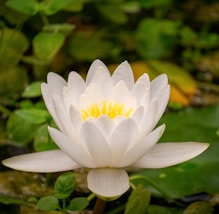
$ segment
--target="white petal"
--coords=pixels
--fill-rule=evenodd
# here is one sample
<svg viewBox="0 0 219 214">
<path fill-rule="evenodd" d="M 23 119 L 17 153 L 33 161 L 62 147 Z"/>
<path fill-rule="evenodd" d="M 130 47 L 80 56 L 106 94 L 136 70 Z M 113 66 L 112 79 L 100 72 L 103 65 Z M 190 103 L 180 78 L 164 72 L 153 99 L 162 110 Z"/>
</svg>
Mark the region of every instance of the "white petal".
<svg viewBox="0 0 219 214">
<path fill-rule="evenodd" d="M 141 123 L 139 125 L 139 134 L 140 136 L 144 136 L 150 132 L 155 126 L 156 125 L 155 121 L 158 109 L 158 101 L 155 99 L 153 99 L 150 103 L 148 107 L 147 111 L 143 117 Z"/>
<path fill-rule="evenodd" d="M 165 87 L 167 84 L 168 86 L 168 79 L 166 74 L 162 74 L 160 75 L 153 80 L 151 82 L 151 99 L 155 98 L 159 92 L 163 90 L 160 90 Z"/>
<path fill-rule="evenodd" d="M 71 106 L 70 109 L 70 116 L 71 122 L 75 129 L 78 134 L 79 132 L 81 127 L 82 121 L 81 114 L 75 106 Z"/>
<path fill-rule="evenodd" d="M 149 134 L 142 140 L 131 147 L 125 154 L 121 159 L 120 163 L 116 166 L 118 167 L 124 167 L 132 165 L 134 163 L 140 159 L 156 144 L 163 133 L 165 128 L 165 125 L 161 125 L 152 132 Z"/>
<path fill-rule="evenodd" d="M 78 97 L 84 90 L 86 87 L 85 81 L 83 79 L 77 72 L 73 71 L 69 73 L 68 78 L 68 86 L 70 90 L 74 93 L 74 95 Z"/>
<path fill-rule="evenodd" d="M 124 98 L 130 94 L 130 92 L 128 88 L 126 86 L 124 81 L 119 81 L 112 89 L 110 96 L 110 99 L 116 102 L 116 101 L 120 103 L 124 103 Z"/>
<path fill-rule="evenodd" d="M 84 93 L 80 96 L 79 101 L 79 109 L 81 110 L 84 109 L 88 109 L 86 108 L 90 107 L 91 104 L 93 104 L 91 99 Z"/>
<path fill-rule="evenodd" d="M 73 124 L 72 126 L 70 115 L 69 116 L 70 109 L 66 109 L 64 105 L 63 100 L 58 96 L 53 95 L 53 101 L 55 110 L 58 120 L 61 125 L 61 127 L 59 127 L 62 131 L 70 137 L 72 138 L 76 138 L 78 137 L 77 132 L 76 134 Z"/>
<path fill-rule="evenodd" d="M 105 64 L 101 61 L 98 59 L 94 61 L 93 62 L 90 67 L 87 74 L 86 81 L 87 85 L 90 84 L 90 81 L 91 83 L 94 76 L 97 71 L 97 70 L 101 70 L 102 72 L 109 73 L 109 71 Z"/>
<path fill-rule="evenodd" d="M 63 151 L 71 157 L 71 158 L 82 166 L 90 168 L 96 167 L 96 165 L 93 159 L 88 152 L 84 149 L 83 145 L 81 145 L 77 142 L 65 135 L 61 132 L 56 129 L 49 127 L 48 130 L 52 138 L 62 151 Z"/>
<path fill-rule="evenodd" d="M 87 147 L 89 152 L 95 160 L 98 165 L 98 167 L 106 167 L 111 166 L 112 158 L 112 151 L 109 145 L 109 143 L 100 130 L 95 124 L 90 121 L 87 120 L 82 126 L 80 135 Z"/>
<path fill-rule="evenodd" d="M 160 93 L 157 94 L 158 106 L 158 110 L 155 120 L 155 124 L 157 123 L 163 114 L 165 110 L 169 100 L 170 92 L 170 86 L 168 85 L 164 87 L 160 92 Z"/>
<path fill-rule="evenodd" d="M 160 143 L 153 147 L 143 158 L 138 161 L 133 165 L 134 167 L 147 168 L 162 168 L 167 167 L 181 163 L 191 159 L 197 156 L 207 149 L 209 145 L 209 144 L 205 143 L 187 142 L 180 142 L 176 143 Z"/>
<path fill-rule="evenodd" d="M 109 136 L 111 133 L 115 125 L 114 120 L 110 119 L 109 117 L 105 115 L 102 115 L 96 119 L 94 120 L 96 120 L 96 124 L 101 131 L 107 139 L 108 137 L 109 139 Z"/>
<path fill-rule="evenodd" d="M 102 67 L 99 67 L 96 71 L 94 75 L 93 74 L 92 83 L 95 83 L 106 98 L 108 97 L 111 90 L 113 86 L 112 79 L 110 74 L 107 69 L 107 72 L 106 69 L 102 69 Z"/>
<path fill-rule="evenodd" d="M 57 94 L 57 95 L 61 96 L 63 91 L 63 87 L 67 85 L 66 81 L 59 75 L 55 73 L 51 72 L 49 72 L 47 76 L 47 78 L 48 86 L 50 87 L 53 94 Z"/>
<path fill-rule="evenodd" d="M 111 148 L 112 148 L 113 154 L 113 165 L 117 166 L 116 165 L 120 159 L 127 150 L 132 144 L 134 144 L 137 139 L 138 133 L 137 125 L 135 121 L 133 119 L 129 118 L 127 119 L 123 119 L 115 128 L 112 134 L 109 139 Z"/>
<path fill-rule="evenodd" d="M 99 196 L 106 197 L 114 197 L 119 196 L 126 192 L 129 188 L 130 187 L 129 183 L 129 179 L 128 175 L 126 171 L 122 169 L 104 168 L 102 169 L 92 169 L 88 174 L 88 188 L 94 193 Z"/>
<path fill-rule="evenodd" d="M 78 163 L 74 161 L 66 155 L 63 151 L 59 150 L 52 150 L 50 151 L 38 152 L 34 153 L 21 155 L 10 158 L 7 159 L 2 162 L 5 166 L 18 170 L 32 172 L 46 173 L 64 171 L 76 169 L 81 167 Z"/>
<path fill-rule="evenodd" d="M 145 113 L 144 108 L 143 106 L 139 106 L 133 113 L 131 116 L 132 120 L 133 118 L 137 124 L 141 124 L 141 122 Z"/>
<path fill-rule="evenodd" d="M 146 73 L 144 74 L 143 75 L 139 77 L 134 86 L 132 90 L 132 94 L 136 97 L 138 101 L 138 105 L 143 105 L 141 104 L 145 105 L 147 104 L 150 98 L 150 81 L 148 76 Z"/>
<path fill-rule="evenodd" d="M 132 70 L 128 62 L 126 61 L 122 63 L 117 67 L 112 76 L 112 78 L 114 85 L 118 83 L 119 81 L 123 80 L 125 82 L 126 86 L 129 90 L 133 90 L 132 89 L 134 85 L 134 78 Z"/>
<path fill-rule="evenodd" d="M 111 92 L 110 97 L 109 99 L 113 101 L 114 102 L 118 102 L 120 104 L 125 104 L 125 107 L 126 109 L 133 108 L 135 109 L 136 108 L 136 104 L 137 100 L 130 92 L 128 88 L 126 87 L 125 82 L 121 80 L 113 87 Z"/>
<path fill-rule="evenodd" d="M 45 104 L 48 110 L 52 116 L 57 126 L 61 129 L 62 129 L 62 127 L 61 123 L 60 123 L 55 111 L 53 100 L 53 95 L 51 90 L 47 84 L 46 83 L 42 83 L 41 85 L 41 89 Z"/>
<path fill-rule="evenodd" d="M 81 94 L 83 93 L 86 87 L 85 81 L 82 78 L 79 74 L 73 71 L 69 73 L 68 80 L 68 85 L 65 87 L 63 92 L 64 96 L 65 104 L 66 102 L 67 106 L 73 105 L 77 105 L 77 103 Z"/>
<path fill-rule="evenodd" d="M 90 106 L 92 104 L 96 104 L 95 103 L 99 105 L 103 103 L 102 102 L 104 98 L 104 97 L 101 90 L 100 89 L 97 84 L 92 82 L 93 83 L 90 83 L 88 87 L 86 89 L 84 95 L 87 97 L 89 97 Z"/>
</svg>

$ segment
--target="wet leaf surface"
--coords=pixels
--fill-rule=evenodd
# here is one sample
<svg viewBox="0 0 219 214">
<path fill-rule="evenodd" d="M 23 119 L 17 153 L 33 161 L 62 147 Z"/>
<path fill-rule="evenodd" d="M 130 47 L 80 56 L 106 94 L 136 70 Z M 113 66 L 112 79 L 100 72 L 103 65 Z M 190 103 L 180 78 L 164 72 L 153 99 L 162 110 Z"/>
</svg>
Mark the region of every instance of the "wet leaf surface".
<svg viewBox="0 0 219 214">
<path fill-rule="evenodd" d="M 219 176 L 218 166 L 219 162 L 219 137 L 217 134 L 219 127 L 219 106 L 217 105 L 206 108 L 196 109 L 188 108 L 186 111 L 169 113 L 162 118 L 161 123 L 166 123 L 167 127 L 163 136 L 160 141 L 163 142 L 191 141 L 206 142 L 210 143 L 210 147 L 201 155 L 189 161 L 169 168 L 153 170 L 144 170 L 138 173 L 151 179 L 165 192 L 172 198 L 179 198 L 197 193 L 205 192 L 211 194 L 219 192 L 218 180 Z M 161 195 L 160 193 L 148 184 L 144 183 L 145 187 L 150 189 L 153 193 Z"/>
</svg>

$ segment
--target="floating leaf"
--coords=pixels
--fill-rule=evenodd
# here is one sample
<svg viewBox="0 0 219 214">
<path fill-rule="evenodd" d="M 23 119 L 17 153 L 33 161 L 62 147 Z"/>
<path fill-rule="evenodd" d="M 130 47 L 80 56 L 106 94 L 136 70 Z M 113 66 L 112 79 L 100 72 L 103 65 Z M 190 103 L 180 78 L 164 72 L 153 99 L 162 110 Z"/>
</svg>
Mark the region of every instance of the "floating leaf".
<svg viewBox="0 0 219 214">
<path fill-rule="evenodd" d="M 167 127 L 160 141 L 163 142 L 184 142 L 188 141 L 205 142 L 210 143 L 210 146 L 204 153 L 193 159 L 184 163 L 174 166 L 162 169 L 148 169 L 137 173 L 150 179 L 168 195 L 173 198 L 180 198 L 189 195 L 205 192 L 211 194 L 219 192 L 218 180 L 219 174 L 218 168 L 219 146 L 219 138 L 216 133 L 219 126 L 218 117 L 219 119 L 219 105 L 198 109 L 192 109 L 190 108 L 183 111 L 170 113 L 167 114 L 161 119 L 160 124 L 165 123 Z M 161 193 L 149 184 L 145 182 L 143 185 L 155 194 L 161 195 Z"/>
<path fill-rule="evenodd" d="M 148 214 L 182 214 L 182 210 L 178 208 L 167 207 L 156 205 L 150 205 L 148 208 Z"/>
<path fill-rule="evenodd" d="M 150 196 L 151 196 L 149 191 L 143 188 L 141 187 L 143 186 L 138 186 L 137 188 L 133 190 L 129 198 L 125 208 L 125 214 L 132 214 L 134 213 L 143 214 L 147 213 L 147 210 L 150 203 Z"/>
</svg>

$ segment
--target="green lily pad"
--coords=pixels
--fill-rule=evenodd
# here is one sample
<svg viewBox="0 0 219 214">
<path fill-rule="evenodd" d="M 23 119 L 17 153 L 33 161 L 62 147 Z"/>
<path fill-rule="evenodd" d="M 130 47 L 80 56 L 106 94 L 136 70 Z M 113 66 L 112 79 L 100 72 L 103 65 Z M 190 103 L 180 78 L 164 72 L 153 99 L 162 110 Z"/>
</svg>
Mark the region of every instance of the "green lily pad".
<svg viewBox="0 0 219 214">
<path fill-rule="evenodd" d="M 161 123 L 166 123 L 166 130 L 161 139 L 161 142 L 194 141 L 210 143 L 210 147 L 201 155 L 187 162 L 174 166 L 162 169 L 149 169 L 138 172 L 138 174 L 146 177 L 154 183 L 171 198 L 180 198 L 189 195 L 205 192 L 211 194 L 218 192 L 219 190 L 218 180 L 219 176 L 218 166 L 219 162 L 219 138 L 217 134 L 219 127 L 219 105 L 211 106 L 207 108 L 197 109 L 187 108 L 186 111 L 169 113 L 162 118 Z M 149 189 L 155 194 L 162 195 L 160 192 L 147 182 L 144 182 L 144 186 Z"/>
</svg>

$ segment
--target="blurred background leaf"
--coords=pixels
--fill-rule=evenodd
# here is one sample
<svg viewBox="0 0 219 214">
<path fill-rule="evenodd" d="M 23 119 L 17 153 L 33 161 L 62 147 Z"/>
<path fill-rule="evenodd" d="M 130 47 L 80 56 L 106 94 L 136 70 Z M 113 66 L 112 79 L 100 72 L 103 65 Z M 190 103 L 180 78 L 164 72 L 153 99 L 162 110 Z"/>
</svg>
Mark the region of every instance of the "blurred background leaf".
<svg viewBox="0 0 219 214">
<path fill-rule="evenodd" d="M 43 151 L 57 148 L 47 132 L 48 125 L 55 126 L 54 122 L 47 112 L 41 96 L 40 86 L 41 82 L 45 82 L 48 72 L 53 71 L 67 78 L 69 71 L 74 70 L 85 76 L 91 62 L 98 57 L 113 71 L 118 64 L 125 60 L 129 61 L 134 71 L 135 80 L 146 71 L 152 80 L 158 75 L 164 73 L 168 75 L 171 88 L 170 100 L 166 113 L 161 122 L 165 122 L 167 126 L 165 133 L 160 141 L 202 141 L 211 143 L 210 148 L 200 156 L 183 164 L 160 170 L 145 170 L 140 173 L 151 179 L 172 197 L 178 199 L 188 195 L 204 192 L 211 196 L 218 193 L 218 164 L 219 112 L 218 108 L 219 98 L 219 36 L 218 32 L 219 10 L 219 3 L 215 0 L 187 1 L 165 0 L 109 0 L 105 1 L 95 0 L 50 0 L 46 1 L 30 0 L 0 0 L 0 134 L 1 158 L 15 155 L 21 152 Z M 151 202 L 146 211 L 151 214 L 182 214 L 188 205 L 183 202 L 183 207 L 170 202 L 148 183 L 137 181 L 142 183 L 143 187 L 152 192 Z M 120 205 L 121 213 L 125 211 L 125 204 L 130 193 L 129 191 L 125 196 L 117 201 Z M 79 183 L 78 188 L 83 196 L 86 183 Z M 37 211 L 32 207 L 25 210 L 22 204 L 23 213 L 33 213 Z M 214 205 L 214 212 L 218 212 L 216 204 L 211 203 L 210 210 Z M 115 205 L 111 203 L 107 209 L 113 210 Z M 86 180 L 86 173 L 80 172 L 85 178 L 79 180 Z M 191 203 L 192 209 L 198 204 Z M 46 178 L 44 183 L 49 182 Z"/>
</svg>

